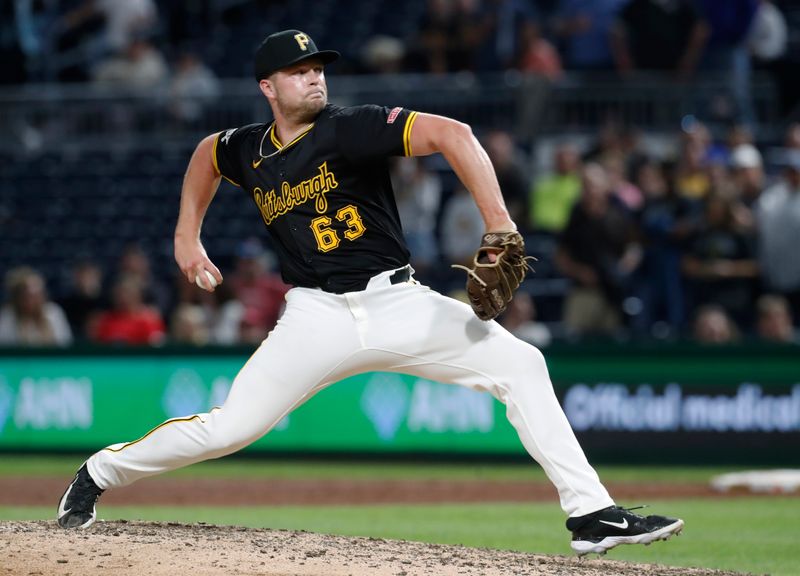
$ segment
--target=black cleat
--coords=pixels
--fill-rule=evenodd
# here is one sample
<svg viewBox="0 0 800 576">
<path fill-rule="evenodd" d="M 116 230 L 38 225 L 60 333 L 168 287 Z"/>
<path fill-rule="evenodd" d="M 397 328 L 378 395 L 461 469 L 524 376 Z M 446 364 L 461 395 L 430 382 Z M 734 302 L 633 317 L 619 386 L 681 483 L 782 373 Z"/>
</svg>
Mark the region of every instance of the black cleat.
<svg viewBox="0 0 800 576">
<path fill-rule="evenodd" d="M 93 524 L 96 518 L 95 503 L 104 490 L 99 488 L 89 474 L 85 462 L 78 471 L 72 483 L 68 486 L 59 503 L 57 514 L 58 524 L 63 528 L 86 528 Z"/>
<path fill-rule="evenodd" d="M 684 524 L 683 520 L 654 515 L 645 517 L 634 514 L 628 509 L 617 506 L 612 506 L 594 513 L 579 517 L 569 518 L 566 523 L 567 529 L 572 531 L 571 548 L 580 556 L 592 553 L 603 554 L 620 544 L 648 544 L 658 540 L 666 540 L 683 529 Z"/>
</svg>

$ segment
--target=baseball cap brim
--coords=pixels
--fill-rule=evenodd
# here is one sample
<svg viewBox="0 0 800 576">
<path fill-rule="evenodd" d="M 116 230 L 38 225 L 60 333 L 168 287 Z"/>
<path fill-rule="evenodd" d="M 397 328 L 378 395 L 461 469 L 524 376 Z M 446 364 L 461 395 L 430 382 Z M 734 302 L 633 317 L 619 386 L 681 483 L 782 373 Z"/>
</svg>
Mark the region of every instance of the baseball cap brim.
<svg viewBox="0 0 800 576">
<path fill-rule="evenodd" d="M 336 60 L 340 57 L 340 53 L 338 51 L 328 50 L 322 50 L 314 53 L 302 56 L 282 66 L 284 68 L 308 59 L 317 58 L 321 59 L 326 65 Z"/>
<path fill-rule="evenodd" d="M 338 51 L 328 50 L 322 50 L 308 54 L 302 55 L 290 61 L 282 63 L 277 66 L 264 68 L 259 71 L 257 75 L 262 79 L 267 77 L 279 70 L 291 66 L 308 59 L 317 58 L 321 60 L 326 65 L 336 60 L 340 57 L 340 53 Z"/>
</svg>

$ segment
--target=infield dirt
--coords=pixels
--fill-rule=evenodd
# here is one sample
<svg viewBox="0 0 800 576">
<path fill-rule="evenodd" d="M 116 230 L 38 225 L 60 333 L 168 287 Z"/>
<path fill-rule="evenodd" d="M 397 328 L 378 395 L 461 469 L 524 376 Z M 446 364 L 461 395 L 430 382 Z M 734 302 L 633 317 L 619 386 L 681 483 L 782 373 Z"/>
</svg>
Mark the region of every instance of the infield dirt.
<svg viewBox="0 0 800 576">
<path fill-rule="evenodd" d="M 195 576 L 249 575 L 272 576 L 607 576 L 732 576 L 737 573 L 690 568 L 639 564 L 605 560 L 535 554 L 370 538 L 329 536 L 304 532 L 215 526 L 203 524 L 191 525 L 118 521 L 97 523 L 84 531 L 63 531 L 54 521 L 0 522 L 0 576 L 172 576 L 188 574 Z"/>
<path fill-rule="evenodd" d="M 628 563 L 588 557 L 581 560 L 574 556 L 555 556 L 371 538 L 345 537 L 290 531 L 166 523 L 124 522 L 99 522 L 86 531 L 63 531 L 53 521 L 0 523 L 0 576 L 232 576 L 557 576 L 702 576 L 730 576 L 733 572 Z M 163 478 L 149 480 L 103 495 L 99 505 L 214 505 L 218 506 L 360 504 L 448 502 L 480 502 L 489 499 L 496 502 L 557 501 L 557 493 L 548 482 L 405 480 L 388 481 L 206 478 L 199 479 Z M 0 505 L 54 506 L 69 478 L 0 477 Z M 719 497 L 703 484 L 650 483 L 646 486 L 623 483 L 609 486 L 619 498 Z"/>
</svg>

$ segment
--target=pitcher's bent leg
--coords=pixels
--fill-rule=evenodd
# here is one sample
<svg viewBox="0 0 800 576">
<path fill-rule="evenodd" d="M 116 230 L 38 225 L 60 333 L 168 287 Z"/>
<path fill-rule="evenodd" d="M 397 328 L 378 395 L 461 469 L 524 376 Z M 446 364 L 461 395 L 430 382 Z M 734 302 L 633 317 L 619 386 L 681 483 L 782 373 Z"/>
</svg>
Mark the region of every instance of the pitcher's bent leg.
<svg viewBox="0 0 800 576">
<path fill-rule="evenodd" d="M 392 326 L 392 331 L 375 329 L 374 346 L 398 353 L 396 362 L 389 369 L 416 375 L 446 383 L 458 384 L 478 390 L 486 390 L 506 405 L 508 420 L 514 427 L 527 451 L 542 467 L 558 491 L 562 508 L 570 517 L 586 514 L 615 504 L 587 460 L 555 395 L 544 358 L 538 349 L 516 338 L 494 321 L 484 322 L 478 320 L 468 306 L 420 287 L 395 292 L 392 298 L 408 300 L 403 311 L 416 310 L 415 314 L 396 315 L 386 314 L 384 322 Z M 422 337 L 411 339 L 402 337 L 403 333 L 413 333 Z"/>
<path fill-rule="evenodd" d="M 507 360 L 508 374 L 502 374 L 489 390 L 493 395 L 505 404 L 508 420 L 514 427 L 527 451 L 539 462 L 558 491 L 562 509 L 570 516 L 580 516 L 613 505 L 614 501 L 600 481 L 596 471 L 589 463 L 556 397 L 543 356 L 535 347 L 511 337 L 518 344 L 509 353 Z"/>
</svg>

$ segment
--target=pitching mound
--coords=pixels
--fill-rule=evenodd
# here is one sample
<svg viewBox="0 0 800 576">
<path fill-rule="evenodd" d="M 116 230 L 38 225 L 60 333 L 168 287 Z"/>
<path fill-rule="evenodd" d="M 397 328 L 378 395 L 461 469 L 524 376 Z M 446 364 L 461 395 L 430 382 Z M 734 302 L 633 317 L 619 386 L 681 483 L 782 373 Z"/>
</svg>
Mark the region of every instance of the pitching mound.
<svg viewBox="0 0 800 576">
<path fill-rule="evenodd" d="M 573 576 L 668 576 L 731 576 L 730 572 L 636 564 L 605 560 L 552 556 L 368 538 L 330 536 L 303 532 L 214 526 L 135 522 L 99 522 L 86 531 L 63 531 L 52 521 L 0 523 L 0 576 L 171 576 L 186 574 L 197 576 L 248 575 L 271 576 L 433 576 L 544 576 L 569 574 Z"/>
</svg>

